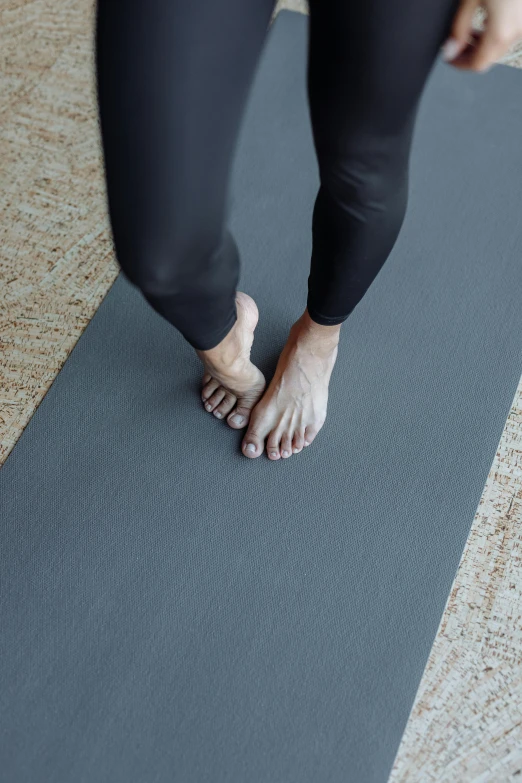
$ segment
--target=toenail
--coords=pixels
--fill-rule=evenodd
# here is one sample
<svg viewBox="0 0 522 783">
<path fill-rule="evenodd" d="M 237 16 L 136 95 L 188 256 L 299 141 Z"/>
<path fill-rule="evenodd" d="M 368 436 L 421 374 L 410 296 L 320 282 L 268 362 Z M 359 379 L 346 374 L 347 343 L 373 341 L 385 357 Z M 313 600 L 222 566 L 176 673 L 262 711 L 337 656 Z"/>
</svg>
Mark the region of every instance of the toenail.
<svg viewBox="0 0 522 783">
<path fill-rule="evenodd" d="M 288 451 L 284 450 L 282 453 L 283 458 L 284 457 L 286 457 L 290 456 L 290 453 Z"/>
<path fill-rule="evenodd" d="M 310 444 L 309 442 L 305 441 L 304 444 L 305 446 L 309 446 Z"/>
<path fill-rule="evenodd" d="M 273 456 L 277 456 L 277 452 L 273 451 L 269 453 L 271 454 L 269 455 Z"/>
<path fill-rule="evenodd" d="M 220 418 L 222 417 L 222 414 L 219 412 L 215 412 L 215 417 L 219 419 Z"/>
<path fill-rule="evenodd" d="M 244 422 L 244 417 L 239 415 L 235 415 L 231 417 L 231 422 L 239 426 L 243 424 Z"/>
<path fill-rule="evenodd" d="M 254 444 L 250 443 L 246 445 L 246 451 L 250 452 L 254 452 L 256 451 L 256 447 Z"/>
<path fill-rule="evenodd" d="M 205 408 L 209 411 L 212 409 L 212 405 L 210 404 L 206 404 Z"/>
</svg>

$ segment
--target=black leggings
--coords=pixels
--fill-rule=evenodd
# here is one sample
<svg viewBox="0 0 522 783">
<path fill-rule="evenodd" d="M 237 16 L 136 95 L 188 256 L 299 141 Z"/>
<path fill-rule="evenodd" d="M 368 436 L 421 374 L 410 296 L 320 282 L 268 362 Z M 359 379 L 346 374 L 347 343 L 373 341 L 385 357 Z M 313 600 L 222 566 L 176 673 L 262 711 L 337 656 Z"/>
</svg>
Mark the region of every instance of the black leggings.
<svg viewBox="0 0 522 783">
<path fill-rule="evenodd" d="M 141 290 L 149 303 L 179 330 L 194 348 L 213 349 L 226 335 L 236 320 L 235 293 L 240 271 L 236 243 L 226 227 L 230 174 L 240 122 L 273 9 L 273 0 L 98 0 L 95 41 L 97 90 L 109 212 L 116 254 L 124 275 Z M 307 305 L 310 316 L 319 324 L 331 325 L 343 322 L 366 292 L 393 247 L 403 220 L 407 202 L 409 153 L 417 107 L 426 79 L 450 26 L 457 0 L 311 0 L 308 75 L 309 105 L 321 180 L 313 215 L 313 243 Z"/>
</svg>

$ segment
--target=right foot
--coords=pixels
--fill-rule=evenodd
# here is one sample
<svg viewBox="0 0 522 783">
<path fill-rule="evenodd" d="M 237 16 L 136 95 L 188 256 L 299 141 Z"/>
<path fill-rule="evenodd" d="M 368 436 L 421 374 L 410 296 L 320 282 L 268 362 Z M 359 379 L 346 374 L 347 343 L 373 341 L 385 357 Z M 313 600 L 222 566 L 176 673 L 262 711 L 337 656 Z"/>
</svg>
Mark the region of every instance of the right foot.
<svg viewBox="0 0 522 783">
<path fill-rule="evenodd" d="M 227 417 L 228 424 L 235 429 L 241 429 L 247 425 L 250 417 L 251 410 L 260 398 L 266 385 L 264 377 L 260 370 L 251 363 L 250 354 L 254 336 L 254 332 L 259 316 L 257 307 L 253 299 L 243 292 L 236 292 L 237 320 L 231 330 L 218 346 L 208 351 L 196 351 L 204 365 L 206 372 L 202 380 L 202 389 L 201 396 L 206 410 L 219 419 Z"/>
<path fill-rule="evenodd" d="M 311 444 L 324 423 L 326 416 L 329 382 L 336 359 L 341 325 L 325 326 L 315 323 L 306 310 L 292 327 L 286 344 L 280 357 L 271 383 L 250 417 L 250 424 L 243 441 L 243 453 L 251 459 L 262 455 L 266 441 L 266 451 L 270 460 L 286 459 Z"/>
</svg>

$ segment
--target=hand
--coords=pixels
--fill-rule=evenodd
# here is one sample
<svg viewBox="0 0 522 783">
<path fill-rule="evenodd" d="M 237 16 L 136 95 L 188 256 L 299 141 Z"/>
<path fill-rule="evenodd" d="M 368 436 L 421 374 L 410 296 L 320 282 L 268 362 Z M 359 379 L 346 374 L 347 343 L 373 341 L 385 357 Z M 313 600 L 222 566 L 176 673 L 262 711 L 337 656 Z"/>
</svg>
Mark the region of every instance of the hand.
<svg viewBox="0 0 522 783">
<path fill-rule="evenodd" d="M 479 71 L 486 71 L 510 49 L 512 45 L 522 38 L 522 0 L 472 0 L 461 0 L 461 5 L 454 19 L 450 35 L 443 48 L 444 59 L 452 65 L 460 69 Z M 486 11 L 486 18 L 483 32 L 473 28 L 473 17 L 480 6 Z"/>
</svg>

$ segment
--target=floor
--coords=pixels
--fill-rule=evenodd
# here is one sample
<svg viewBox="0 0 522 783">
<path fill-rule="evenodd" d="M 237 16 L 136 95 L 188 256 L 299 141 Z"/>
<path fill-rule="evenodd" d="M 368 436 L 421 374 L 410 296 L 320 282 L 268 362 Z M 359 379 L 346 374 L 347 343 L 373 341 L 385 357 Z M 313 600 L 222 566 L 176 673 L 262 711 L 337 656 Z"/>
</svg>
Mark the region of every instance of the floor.
<svg viewBox="0 0 522 783">
<path fill-rule="evenodd" d="M 0 12 L 0 44 L 2 100 L 0 130 L 2 235 L 0 247 L 0 465 L 6 458 L 118 273 L 106 213 L 93 82 L 92 38 L 93 0 L 3 0 Z M 433 781 L 440 783 L 499 783 L 522 778 L 522 628 L 520 610 L 522 603 L 522 379 L 501 439 L 391 777 L 393 783 Z M 521 45 L 504 58 L 511 66 L 522 67 Z M 302 0 L 287 0 L 281 6 L 307 12 Z"/>
</svg>

